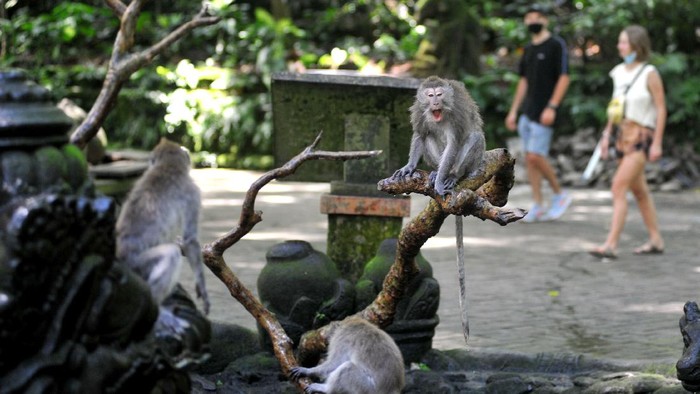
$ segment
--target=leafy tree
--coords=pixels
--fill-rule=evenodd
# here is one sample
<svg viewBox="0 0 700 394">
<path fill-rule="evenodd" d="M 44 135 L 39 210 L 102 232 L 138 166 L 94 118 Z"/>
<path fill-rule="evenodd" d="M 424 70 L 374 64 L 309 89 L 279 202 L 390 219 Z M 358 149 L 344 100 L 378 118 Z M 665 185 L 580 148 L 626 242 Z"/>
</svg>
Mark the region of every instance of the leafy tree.
<svg viewBox="0 0 700 394">
<path fill-rule="evenodd" d="M 308 68 L 372 69 L 381 71 L 410 70 L 415 75 L 437 73 L 463 79 L 483 111 L 490 144 L 502 146 L 508 134 L 502 125 L 512 92 L 519 53 L 530 38 L 522 24 L 522 16 L 530 1 L 443 2 L 428 0 L 301 0 L 292 2 L 276 0 L 212 0 L 212 10 L 223 19 L 217 26 L 197 30 L 187 39 L 177 43 L 161 61 L 161 69 L 147 68 L 135 74 L 106 124 L 112 144 L 150 149 L 161 135 L 171 134 L 193 149 L 219 155 L 219 165 L 266 166 L 271 152 L 270 79 L 275 72 Z M 564 121 L 562 132 L 572 132 L 581 127 L 601 127 L 611 88 L 608 72 L 619 60 L 616 47 L 618 33 L 627 24 L 638 23 L 648 28 L 656 54 L 651 61 L 658 67 L 665 82 L 669 110 L 668 135 L 698 141 L 700 90 L 700 40 L 696 31 L 700 23 L 700 8 L 686 0 L 578 0 L 544 2 L 551 5 L 552 29 L 566 39 L 571 48 L 572 84 L 560 113 Z M 68 97 L 85 107 L 92 103 L 100 87 L 118 23 L 101 0 L 65 2 L 19 0 L 0 2 L 6 12 L 0 15 L 0 67 L 23 67 L 43 84 L 51 87 L 57 98 Z M 200 6 L 190 1 L 151 0 L 139 19 L 137 46 L 145 44 L 173 29 Z"/>
</svg>

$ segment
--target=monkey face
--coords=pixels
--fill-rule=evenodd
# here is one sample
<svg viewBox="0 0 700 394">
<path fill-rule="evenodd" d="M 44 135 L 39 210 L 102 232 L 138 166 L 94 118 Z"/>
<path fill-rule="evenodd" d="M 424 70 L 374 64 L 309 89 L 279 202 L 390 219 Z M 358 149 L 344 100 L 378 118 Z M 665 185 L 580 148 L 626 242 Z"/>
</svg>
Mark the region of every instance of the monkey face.
<svg viewBox="0 0 700 394">
<path fill-rule="evenodd" d="M 452 109 L 454 91 L 448 81 L 435 77 L 429 77 L 420 88 L 417 96 L 420 106 L 426 120 L 431 120 L 436 123 L 440 123 L 444 121 L 445 117 L 449 115 Z"/>
<path fill-rule="evenodd" d="M 437 87 L 433 88 L 429 88 L 425 89 L 424 93 L 426 97 L 428 106 L 427 110 L 430 111 L 433 120 L 439 123 L 443 118 L 443 101 L 445 93 L 443 87 Z"/>
</svg>

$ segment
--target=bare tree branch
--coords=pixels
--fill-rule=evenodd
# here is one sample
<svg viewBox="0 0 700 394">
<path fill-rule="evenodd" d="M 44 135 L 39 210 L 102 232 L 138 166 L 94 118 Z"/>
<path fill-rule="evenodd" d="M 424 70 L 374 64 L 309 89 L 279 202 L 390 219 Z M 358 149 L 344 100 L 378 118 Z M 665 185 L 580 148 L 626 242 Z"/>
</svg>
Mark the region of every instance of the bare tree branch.
<svg viewBox="0 0 700 394">
<path fill-rule="evenodd" d="M 116 36 L 113 51 L 105 80 L 101 91 L 85 119 L 75 131 L 71 137 L 71 142 L 82 148 L 95 136 L 115 103 L 122 86 L 134 72 L 150 63 L 157 55 L 162 53 L 169 46 L 192 30 L 199 27 L 218 23 L 220 18 L 207 15 L 207 7 L 203 6 L 199 13 L 191 20 L 180 26 L 156 44 L 138 53 L 129 53 L 134 44 L 135 27 L 142 7 L 147 0 L 133 0 L 127 7 L 118 0 L 105 0 L 107 4 L 121 19 L 120 29 Z"/>
<path fill-rule="evenodd" d="M 180 26 L 157 43 L 140 54 L 142 56 L 149 62 L 156 56 L 160 54 L 172 44 L 193 30 L 199 27 L 218 23 L 220 19 L 219 17 L 207 16 L 206 12 L 207 10 L 205 6 L 193 19 Z"/>
<path fill-rule="evenodd" d="M 223 257 L 223 253 L 237 242 L 262 220 L 262 211 L 255 211 L 255 200 L 260 190 L 271 181 L 291 175 L 305 162 L 312 160 L 352 160 L 377 156 L 383 152 L 379 151 L 334 152 L 314 150 L 322 137 L 320 132 L 314 142 L 299 154 L 279 168 L 270 171 L 264 174 L 250 186 L 243 203 L 239 219 L 238 225 L 225 235 L 203 247 L 204 262 L 207 266 L 226 286 L 229 290 L 230 294 L 244 306 L 270 336 L 274 352 L 282 367 L 283 372 L 288 376 L 292 367 L 298 366 L 292 348 L 292 343 L 280 323 L 240 281 L 226 263 Z M 295 383 L 303 391 L 310 382 L 307 378 Z"/>
<path fill-rule="evenodd" d="M 105 2 L 109 8 L 111 8 L 115 14 L 118 18 L 121 18 L 127 8 L 125 4 L 118 0 L 105 0 Z"/>
<path fill-rule="evenodd" d="M 305 148 L 302 152 L 291 159 L 281 167 L 270 171 L 264 174 L 253 183 L 246 194 L 239 219 L 238 226 L 217 240 L 211 243 L 212 250 L 216 253 L 221 254 L 237 242 L 246 234 L 251 231 L 256 224 L 262 220 L 262 211 L 255 211 L 255 201 L 260 190 L 272 180 L 286 177 L 294 173 L 304 162 L 312 160 L 338 160 L 343 161 L 374 157 L 382 153 L 382 150 L 368 151 L 338 152 L 322 151 L 315 150 L 322 136 L 322 132 L 320 132 L 313 143 Z"/>
<path fill-rule="evenodd" d="M 133 46 L 136 27 L 139 16 L 144 3 L 146 0 L 132 0 L 121 17 L 120 31 L 118 33 L 115 46 L 117 50 L 116 52 L 121 56 L 127 53 Z"/>
</svg>

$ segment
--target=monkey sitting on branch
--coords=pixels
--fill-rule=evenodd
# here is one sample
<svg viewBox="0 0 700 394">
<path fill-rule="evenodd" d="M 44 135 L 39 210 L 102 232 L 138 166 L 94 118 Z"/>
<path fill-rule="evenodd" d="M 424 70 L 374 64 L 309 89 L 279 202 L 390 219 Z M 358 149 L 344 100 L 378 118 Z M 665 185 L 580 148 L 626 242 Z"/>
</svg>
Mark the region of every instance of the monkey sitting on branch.
<svg viewBox="0 0 700 394">
<path fill-rule="evenodd" d="M 413 175 L 421 158 L 433 169 L 429 176 L 430 185 L 442 197 L 452 193 L 460 180 L 466 177 L 476 176 L 483 169 L 484 163 L 485 141 L 483 130 L 483 123 L 478 107 L 461 82 L 431 76 L 423 81 L 418 89 L 414 103 L 410 108 L 410 117 L 413 130 L 408 163 L 393 174 L 392 178 L 397 179 L 409 177 Z M 469 331 L 466 307 L 466 293 L 464 279 L 463 225 L 461 216 L 456 215 L 456 233 L 457 261 L 460 285 L 460 303 L 465 340 L 468 339 Z"/>
<path fill-rule="evenodd" d="M 421 158 L 435 170 L 430 173 L 430 182 L 440 196 L 444 196 L 452 191 L 460 179 L 469 176 L 474 176 L 483 166 L 483 158 L 485 150 L 485 138 L 482 130 L 483 124 L 478 107 L 461 82 L 450 80 L 445 80 L 432 75 L 420 84 L 414 103 L 410 108 L 410 117 L 413 130 L 408 163 L 394 173 L 393 177 L 406 177 L 414 173 Z"/>
<path fill-rule="evenodd" d="M 200 191 L 189 174 L 191 164 L 188 151 L 177 144 L 162 138 L 151 154 L 149 167 L 135 184 L 121 210 L 116 226 L 117 239 L 116 252 L 117 258 L 142 277 L 148 284 L 154 298 L 159 305 L 171 294 L 178 280 L 182 262 L 181 255 L 185 255 L 195 276 L 197 298 L 202 298 L 204 313 L 208 314 L 210 305 L 204 279 L 202 251 L 198 239 L 198 225 L 201 202 Z M 161 307 L 159 319 L 166 326 L 178 332 L 183 326 L 175 316 Z"/>
<path fill-rule="evenodd" d="M 343 393 L 366 394 L 400 394 L 404 386 L 404 365 L 402 356 L 399 349 L 394 341 L 388 334 L 369 322 L 358 316 L 351 316 L 342 321 L 330 323 L 335 326 L 331 330 L 327 357 L 324 362 L 312 368 L 296 367 L 291 370 L 290 376 L 296 380 L 302 377 L 309 377 L 316 380 L 324 380 L 326 383 L 312 383 L 306 389 L 306 393 L 320 393 L 339 394 Z"/>
</svg>

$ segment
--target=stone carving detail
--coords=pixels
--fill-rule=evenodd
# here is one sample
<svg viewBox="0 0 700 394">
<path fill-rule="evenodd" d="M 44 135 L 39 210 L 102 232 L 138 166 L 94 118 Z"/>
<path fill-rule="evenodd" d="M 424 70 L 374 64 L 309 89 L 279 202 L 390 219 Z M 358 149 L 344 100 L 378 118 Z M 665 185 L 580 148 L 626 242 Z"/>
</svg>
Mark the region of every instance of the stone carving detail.
<svg viewBox="0 0 700 394">
<path fill-rule="evenodd" d="M 326 324 L 333 320 L 341 320 L 354 311 L 354 289 L 350 282 L 341 278 L 338 269 L 328 256 L 315 250 L 308 242 L 295 240 L 281 243 L 271 247 L 266 256 L 267 264 L 261 272 L 257 283 L 260 299 L 267 308 L 276 315 L 288 335 L 297 345 L 303 333 Z M 260 329 L 262 339 L 268 341 L 266 333 Z"/>
<path fill-rule="evenodd" d="M 149 290 L 140 278 L 113 260 L 114 239 L 113 235 L 115 206 L 111 199 L 41 194 L 10 207 L 4 207 L 0 221 L 3 229 L 0 299 L 0 392 L 102 392 L 108 390 L 138 390 L 159 385 L 188 388 L 188 376 L 168 368 L 167 356 L 158 348 L 151 329 L 158 316 L 158 308 L 149 295 Z"/>
<path fill-rule="evenodd" d="M 679 322 L 680 330 L 683 338 L 684 346 L 682 357 L 676 362 L 677 378 L 681 381 L 685 389 L 691 392 L 695 392 L 700 391 L 700 310 L 696 302 L 688 301 L 684 306 L 684 315 Z"/>
<path fill-rule="evenodd" d="M 97 196 L 87 173 L 87 162 L 77 147 L 66 143 L 71 121 L 57 109 L 49 104 L 46 89 L 25 81 L 25 74 L 16 70 L 0 72 L 0 393 L 53 392 L 67 393 L 118 392 L 147 392 L 190 393 L 190 382 L 187 373 L 177 368 L 200 359 L 209 342 L 210 326 L 186 294 L 176 292 L 164 303 L 178 316 L 188 321 L 188 330 L 177 339 L 157 331 L 158 307 L 144 281 L 114 259 L 115 240 L 116 204 L 111 198 Z"/>
</svg>

